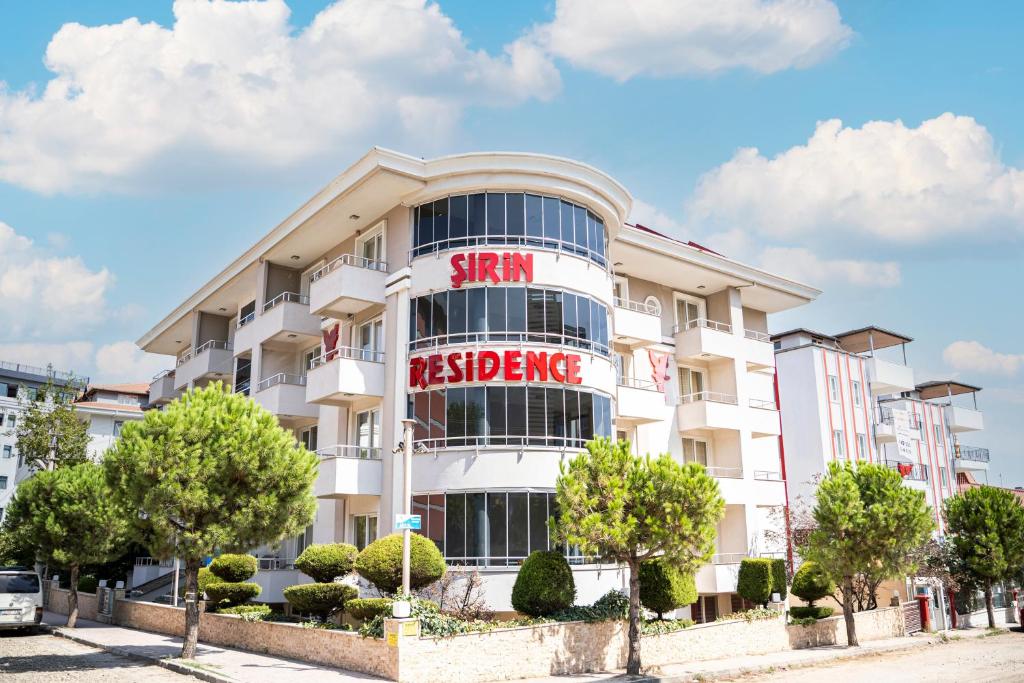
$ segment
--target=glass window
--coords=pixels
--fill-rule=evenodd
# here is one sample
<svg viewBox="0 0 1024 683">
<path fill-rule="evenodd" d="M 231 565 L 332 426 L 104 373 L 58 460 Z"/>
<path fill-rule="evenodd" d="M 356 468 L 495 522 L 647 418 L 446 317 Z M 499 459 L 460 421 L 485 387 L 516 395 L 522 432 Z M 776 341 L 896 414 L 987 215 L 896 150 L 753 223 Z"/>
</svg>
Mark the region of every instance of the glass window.
<svg viewBox="0 0 1024 683">
<path fill-rule="evenodd" d="M 507 296 L 507 329 L 511 332 L 522 332 L 527 330 L 526 321 L 527 305 L 526 288 L 522 287 L 511 287 L 506 288 Z M 515 338 L 513 335 L 509 335 L 510 340 Z"/>
<path fill-rule="evenodd" d="M 486 235 L 486 196 L 482 193 L 469 195 L 468 200 L 469 213 L 468 214 L 468 235 L 471 237 L 482 237 Z M 470 240 L 471 244 L 475 242 Z"/>
<path fill-rule="evenodd" d="M 124 423 L 123 421 L 114 421 L 113 426 L 112 434 L 115 438 L 120 436 Z"/>
<path fill-rule="evenodd" d="M 575 390 L 565 390 L 564 405 L 566 429 L 566 435 L 569 439 L 576 440 L 580 440 L 582 435 L 581 420 L 579 401 L 579 392 Z"/>
<path fill-rule="evenodd" d="M 547 501 L 547 495 L 543 493 L 529 493 L 529 518 L 530 551 L 543 550 L 548 550 L 548 529 L 547 522 L 548 518 Z"/>
<path fill-rule="evenodd" d="M 448 300 L 448 292 L 439 292 L 430 297 L 421 297 L 421 299 L 431 301 L 430 314 L 430 336 L 444 337 L 448 332 L 447 314 Z"/>
<path fill-rule="evenodd" d="M 573 211 L 574 215 L 574 237 L 572 241 L 581 248 L 584 254 L 589 248 L 589 237 L 587 223 L 587 212 L 583 207 L 575 206 Z"/>
<path fill-rule="evenodd" d="M 442 243 L 438 248 L 448 248 L 443 242 L 448 239 L 448 229 L 449 199 L 445 197 L 434 202 L 433 234 L 433 241 Z"/>
<path fill-rule="evenodd" d="M 546 340 L 553 343 L 560 343 L 560 336 L 563 332 L 562 325 L 562 293 L 554 290 L 545 290 L 545 297 L 544 307 L 545 315 L 545 331 L 551 336 Z"/>
<path fill-rule="evenodd" d="M 546 407 L 548 422 L 546 429 L 550 445 L 557 446 L 563 445 L 566 430 L 564 400 L 564 390 L 560 388 L 546 388 Z"/>
<path fill-rule="evenodd" d="M 478 492 L 466 494 L 466 510 L 465 514 L 466 524 L 466 549 L 465 556 L 473 558 L 486 558 L 488 554 L 486 545 L 488 528 L 485 503 L 485 493 Z"/>
<path fill-rule="evenodd" d="M 852 381 L 853 402 L 855 407 L 862 407 L 862 396 L 861 385 L 859 381 Z"/>
<path fill-rule="evenodd" d="M 466 505 L 465 494 L 446 494 L 445 534 L 445 556 L 451 558 L 466 557 L 466 523 L 465 519 Z"/>
<path fill-rule="evenodd" d="M 448 334 L 457 338 L 449 339 L 449 343 L 458 343 L 465 340 L 464 334 L 467 328 L 467 290 L 453 290 L 449 292 L 448 303 Z"/>
<path fill-rule="evenodd" d="M 502 287 L 486 287 L 487 295 L 487 329 L 489 332 L 489 339 L 492 341 L 503 341 L 507 338 L 499 333 L 506 330 L 506 289 Z"/>
<path fill-rule="evenodd" d="M 560 239 L 567 245 L 573 244 L 574 240 L 573 215 L 573 205 L 563 199 L 560 204 Z"/>
<path fill-rule="evenodd" d="M 863 458 L 868 456 L 867 448 L 866 434 L 857 434 L 858 457 Z"/>
<path fill-rule="evenodd" d="M 577 306 L 578 296 L 566 292 L 563 296 L 562 312 L 563 316 L 563 334 L 571 338 L 579 337 L 579 331 L 577 325 Z M 571 346 L 577 345 L 572 339 L 567 339 L 566 343 Z M 579 299 L 586 300 L 585 298 L 579 296 Z"/>
<path fill-rule="evenodd" d="M 593 427 L 593 395 L 586 392 L 579 392 L 580 414 L 580 438 L 584 441 L 588 441 L 592 439 L 594 434 Z"/>
<path fill-rule="evenodd" d="M 507 494 L 503 492 L 487 492 L 487 515 L 489 544 L 487 555 L 495 558 L 508 557 L 507 533 L 508 529 L 508 511 Z"/>
<path fill-rule="evenodd" d="M 467 332 L 480 334 L 487 332 L 487 321 L 486 308 L 487 292 L 485 288 L 480 287 L 476 287 L 471 289 L 467 290 L 468 312 Z"/>
<path fill-rule="evenodd" d="M 504 236 L 506 233 L 505 210 L 505 197 L 504 193 L 487 193 L 486 197 L 487 227 L 487 234 L 490 236 Z"/>
<path fill-rule="evenodd" d="M 416 303 L 416 316 L 412 339 L 420 339 L 433 336 L 431 319 L 432 301 L 428 295 L 423 297 L 418 297 Z"/>
<path fill-rule="evenodd" d="M 531 333 L 527 340 L 537 342 L 543 342 L 544 338 L 543 334 L 546 328 L 546 322 L 544 310 L 545 291 L 541 289 L 529 288 L 527 290 L 526 310 L 527 332 Z"/>
<path fill-rule="evenodd" d="M 526 387 L 520 386 L 508 386 L 507 390 L 507 432 L 510 443 L 523 443 L 527 432 L 527 416 Z"/>
<path fill-rule="evenodd" d="M 835 430 L 833 435 L 834 437 L 834 447 L 837 458 L 845 458 L 845 442 L 842 430 Z"/>
<path fill-rule="evenodd" d="M 3 445 L 3 458 L 13 458 L 13 449 L 11 445 Z"/>
<path fill-rule="evenodd" d="M 434 392 L 428 392 L 425 391 L 414 394 L 413 417 L 416 422 L 414 426 L 414 439 L 419 440 L 429 439 L 430 402 L 430 395 Z"/>
<path fill-rule="evenodd" d="M 589 339 L 592 332 L 591 323 L 591 309 L 587 301 L 581 297 L 578 301 L 577 306 L 577 321 L 578 337 L 582 340 Z M 582 348 L 590 349 L 590 344 L 584 342 L 580 344 Z"/>
<path fill-rule="evenodd" d="M 525 217 L 524 194 L 520 193 L 508 193 L 506 197 L 507 225 L 507 234 L 510 236 L 520 236 L 524 235 L 525 225 Z"/>
<path fill-rule="evenodd" d="M 486 410 L 485 386 L 476 386 L 466 388 L 466 397 L 465 420 L 467 437 L 482 437 L 487 435 L 486 420 L 485 422 Z M 473 443 L 474 439 L 467 439 L 468 442 Z"/>
<path fill-rule="evenodd" d="M 353 515 L 353 543 L 357 549 L 361 550 L 377 539 L 377 514 L 370 515 Z"/>
<path fill-rule="evenodd" d="M 441 439 L 445 438 L 447 420 L 446 415 L 446 389 L 442 389 L 429 392 L 431 396 L 430 401 L 430 418 L 429 422 L 430 434 L 430 439 Z"/>
<path fill-rule="evenodd" d="M 508 434 L 506 422 L 506 388 L 502 386 L 488 386 L 486 389 L 488 434 L 504 436 Z M 504 438 L 496 438 L 492 436 L 488 442 L 493 445 L 501 445 L 507 442 Z"/>
<path fill-rule="evenodd" d="M 434 241 L 433 236 L 433 203 L 429 203 L 418 207 L 418 216 L 416 236 L 418 245 L 429 245 Z"/>
<path fill-rule="evenodd" d="M 356 444 L 358 448 L 358 458 L 370 458 L 379 457 L 380 437 L 380 413 L 378 409 L 356 413 Z M 314 433 L 312 437 L 315 443 L 316 436 Z"/>
<path fill-rule="evenodd" d="M 545 389 L 541 387 L 527 387 L 528 428 L 529 440 L 530 445 L 545 445 L 547 433 L 547 423 L 545 403 Z"/>
<path fill-rule="evenodd" d="M 453 387 L 447 390 L 447 437 L 451 446 L 465 445 L 466 441 L 462 437 L 466 436 L 466 410 L 465 395 L 466 389 Z"/>
<path fill-rule="evenodd" d="M 839 394 L 839 388 L 838 377 L 835 375 L 828 375 L 828 381 L 830 398 L 831 402 L 838 403 L 840 399 Z"/>
<path fill-rule="evenodd" d="M 7 488 L 7 484 L 8 478 L 7 476 L 0 476 L 0 490 L 5 489 Z"/>
<path fill-rule="evenodd" d="M 463 195 L 450 198 L 449 233 L 452 247 L 461 247 L 466 245 L 466 240 L 458 238 L 465 238 L 468 233 L 468 196 Z"/>
<path fill-rule="evenodd" d="M 510 558 L 524 558 L 529 555 L 529 523 L 528 492 L 509 492 L 507 501 L 509 517 L 508 522 L 508 553 Z"/>
</svg>

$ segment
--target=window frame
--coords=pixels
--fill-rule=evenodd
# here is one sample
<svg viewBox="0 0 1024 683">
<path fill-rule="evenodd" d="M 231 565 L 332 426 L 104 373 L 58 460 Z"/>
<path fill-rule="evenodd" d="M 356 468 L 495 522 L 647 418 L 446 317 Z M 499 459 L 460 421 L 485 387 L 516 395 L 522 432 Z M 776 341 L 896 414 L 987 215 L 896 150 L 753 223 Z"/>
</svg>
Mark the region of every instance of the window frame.
<svg viewBox="0 0 1024 683">
<path fill-rule="evenodd" d="M 830 403 L 840 403 L 840 393 L 841 389 L 838 374 L 827 374 L 827 379 L 829 391 L 829 399 Z"/>
<path fill-rule="evenodd" d="M 679 306 L 680 302 L 695 304 L 698 308 L 698 319 L 707 319 L 707 304 L 706 299 L 693 295 L 677 291 L 673 291 L 673 321 L 674 329 L 682 331 L 686 322 L 679 320 Z"/>
<path fill-rule="evenodd" d="M 380 238 L 379 252 L 380 252 L 374 260 L 382 263 L 386 263 L 387 245 L 386 241 L 387 233 L 387 221 L 385 219 L 380 221 L 356 237 L 354 251 L 356 256 L 363 258 L 363 251 L 365 244 Z"/>
<path fill-rule="evenodd" d="M 837 459 L 840 458 L 846 459 L 845 436 L 842 429 L 833 429 L 833 447 Z"/>
<path fill-rule="evenodd" d="M 378 539 L 379 516 L 379 512 L 368 512 L 366 513 L 358 513 L 350 515 L 351 519 L 351 543 L 359 550 L 361 550 L 371 543 Z M 365 543 L 361 546 L 359 545 L 358 532 L 358 528 L 357 524 L 361 519 L 364 525 Z M 371 527 L 370 522 L 371 518 L 373 521 Z M 372 534 L 373 538 L 369 538 Z M 371 535 L 371 528 L 373 530 Z"/>
</svg>

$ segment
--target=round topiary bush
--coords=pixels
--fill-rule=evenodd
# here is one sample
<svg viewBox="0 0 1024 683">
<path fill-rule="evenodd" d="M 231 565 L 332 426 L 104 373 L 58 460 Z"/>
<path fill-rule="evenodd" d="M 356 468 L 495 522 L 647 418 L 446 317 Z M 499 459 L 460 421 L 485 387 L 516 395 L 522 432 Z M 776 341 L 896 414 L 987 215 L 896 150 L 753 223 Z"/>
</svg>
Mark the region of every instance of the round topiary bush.
<svg viewBox="0 0 1024 683">
<path fill-rule="evenodd" d="M 791 592 L 807 602 L 809 606 L 814 607 L 814 602 L 833 594 L 835 586 L 824 570 L 815 561 L 805 561 L 793 577 Z"/>
<path fill-rule="evenodd" d="M 788 574 L 786 560 L 779 558 L 775 558 L 771 560 L 772 564 L 772 593 L 778 593 L 781 600 L 785 600 L 787 596 L 787 584 Z"/>
<path fill-rule="evenodd" d="M 772 560 L 768 558 L 745 558 L 741 561 L 737 581 L 737 592 L 743 597 L 750 601 L 759 605 L 766 606 L 771 597 L 773 587 Z"/>
<path fill-rule="evenodd" d="M 212 573 L 208 567 L 200 567 L 197 580 L 199 597 L 201 598 L 204 595 L 206 587 L 210 584 L 220 582 L 222 581 Z"/>
<path fill-rule="evenodd" d="M 296 612 L 303 614 L 309 614 L 317 616 L 324 620 L 333 613 L 343 610 L 347 602 L 356 598 L 359 591 L 353 586 L 340 583 L 314 583 L 295 585 L 285 588 L 283 592 L 285 598 Z"/>
<path fill-rule="evenodd" d="M 790 608 L 790 616 L 794 619 L 804 619 L 808 618 L 819 619 L 823 619 L 832 616 L 834 610 L 830 607 L 808 606 L 794 606 Z"/>
<path fill-rule="evenodd" d="M 88 574 L 79 577 L 77 585 L 77 591 L 83 593 L 96 593 L 98 586 L 98 580 L 95 576 Z"/>
<path fill-rule="evenodd" d="M 697 593 L 694 577 L 679 570 L 660 557 L 641 563 L 639 576 L 641 605 L 658 614 L 659 619 L 663 619 L 663 614 L 696 601 Z"/>
<path fill-rule="evenodd" d="M 306 548 L 295 561 L 295 567 L 318 583 L 327 583 L 351 573 L 358 551 L 354 545 L 342 543 L 332 544 L 313 544 Z"/>
<path fill-rule="evenodd" d="M 572 572 L 563 554 L 558 551 L 535 551 L 529 555 L 520 568 L 511 595 L 511 602 L 514 609 L 519 612 L 531 616 L 546 616 L 568 608 L 574 603 L 576 591 Z"/>
<path fill-rule="evenodd" d="M 207 585 L 205 590 L 208 600 L 218 608 L 231 607 L 243 604 L 256 597 L 260 594 L 261 588 L 258 584 L 245 582 L 215 582 Z"/>
<path fill-rule="evenodd" d="M 223 582 L 236 583 L 245 581 L 256 573 L 258 566 L 256 558 L 246 554 L 222 554 L 212 560 L 209 566 L 210 571 Z"/>
<path fill-rule="evenodd" d="M 354 566 L 357 573 L 385 593 L 393 594 L 400 589 L 402 576 L 402 534 L 395 533 L 376 540 L 361 551 L 357 557 Z M 411 537 L 410 554 L 410 577 L 411 589 L 417 589 L 428 585 L 439 579 L 445 574 L 446 566 L 443 557 L 435 544 L 422 535 L 413 533 Z"/>
<path fill-rule="evenodd" d="M 389 598 L 356 598 L 346 602 L 344 607 L 345 611 L 353 617 L 364 621 L 368 621 L 379 615 L 390 616 L 392 612 L 393 600 Z"/>
</svg>

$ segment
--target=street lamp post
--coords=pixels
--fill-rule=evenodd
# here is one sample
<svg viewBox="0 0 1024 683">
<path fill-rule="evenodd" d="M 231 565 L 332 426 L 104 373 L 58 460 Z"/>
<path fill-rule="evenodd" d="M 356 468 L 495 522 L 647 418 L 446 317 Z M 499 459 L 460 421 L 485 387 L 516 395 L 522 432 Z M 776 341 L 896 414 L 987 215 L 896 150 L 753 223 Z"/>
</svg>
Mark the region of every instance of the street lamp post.
<svg viewBox="0 0 1024 683">
<path fill-rule="evenodd" d="M 407 519 L 411 512 L 411 469 L 413 447 L 412 442 L 415 419 L 402 419 L 404 429 L 403 440 L 403 467 L 404 471 L 403 478 L 403 512 Z M 402 595 L 409 595 L 411 591 L 410 569 L 411 555 L 411 531 L 407 525 L 403 532 L 402 583 Z"/>
</svg>

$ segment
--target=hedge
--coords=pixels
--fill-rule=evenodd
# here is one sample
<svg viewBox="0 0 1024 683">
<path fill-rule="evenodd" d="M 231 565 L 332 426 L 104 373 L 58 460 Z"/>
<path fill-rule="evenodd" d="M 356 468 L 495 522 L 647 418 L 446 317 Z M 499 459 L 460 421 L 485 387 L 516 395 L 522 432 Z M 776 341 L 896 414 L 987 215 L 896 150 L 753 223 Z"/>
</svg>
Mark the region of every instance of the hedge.
<svg viewBox="0 0 1024 683">
<path fill-rule="evenodd" d="M 217 614 L 248 615 L 254 619 L 264 619 L 273 613 L 270 605 L 260 604 L 243 604 L 235 606 L 222 608 L 217 610 Z"/>
<path fill-rule="evenodd" d="M 772 560 L 772 593 L 779 593 L 780 599 L 784 601 L 787 597 L 787 570 L 786 561 L 780 558 L 776 558 Z"/>
<path fill-rule="evenodd" d="M 223 582 L 230 583 L 236 583 L 245 581 L 254 575 L 259 567 L 256 558 L 247 554 L 222 554 L 212 560 L 209 566 L 210 571 Z"/>
<path fill-rule="evenodd" d="M 294 610 L 302 614 L 310 614 L 318 616 L 324 620 L 333 613 L 343 610 L 347 602 L 354 599 L 358 596 L 358 590 L 353 586 L 340 583 L 314 583 L 289 586 L 283 590 L 284 596 Z"/>
<path fill-rule="evenodd" d="M 794 576 L 791 591 L 795 595 L 806 601 L 812 607 L 815 601 L 825 598 L 834 592 L 834 584 L 822 568 L 815 561 L 805 561 Z"/>
<path fill-rule="evenodd" d="M 318 583 L 328 583 L 351 572 L 358 552 L 355 546 L 343 543 L 313 544 L 306 548 L 295 561 L 295 567 Z"/>
<path fill-rule="evenodd" d="M 96 593 L 98 588 L 98 579 L 94 575 L 86 574 L 79 577 L 77 585 L 77 591 L 83 593 Z"/>
<path fill-rule="evenodd" d="M 261 588 L 258 584 L 246 582 L 217 582 L 206 585 L 205 592 L 208 598 L 219 609 L 243 604 L 256 597 L 260 594 Z"/>
<path fill-rule="evenodd" d="M 771 597 L 773 587 L 772 560 L 768 558 L 744 558 L 741 562 L 738 575 L 737 591 L 741 596 L 754 603 L 762 606 L 766 606 Z"/>
<path fill-rule="evenodd" d="M 680 571 L 660 557 L 641 563 L 639 576 L 641 605 L 658 614 L 658 618 L 662 619 L 663 614 L 695 602 L 697 598 L 697 591 L 693 575 Z"/>
<path fill-rule="evenodd" d="M 402 584 L 402 552 L 403 538 L 401 533 L 395 533 L 376 540 L 361 551 L 357 557 L 354 566 L 357 573 L 385 593 L 394 594 L 399 590 Z M 410 577 L 411 589 L 417 589 L 428 585 L 438 580 L 445 574 L 446 568 L 444 559 L 434 542 L 419 534 L 413 533 L 411 537 L 410 562 Z"/>
<path fill-rule="evenodd" d="M 525 560 L 519 570 L 511 595 L 511 602 L 514 609 L 523 614 L 537 617 L 550 615 L 570 607 L 575 601 L 576 591 L 572 572 L 563 554 L 559 551 L 534 551 Z"/>
<path fill-rule="evenodd" d="M 212 573 L 208 567 L 200 567 L 198 574 L 198 578 L 197 582 L 198 586 L 198 593 L 200 598 L 204 595 L 206 587 L 210 584 L 220 582 L 222 581 Z"/>
<path fill-rule="evenodd" d="M 387 617 L 392 614 L 393 599 L 387 598 L 356 598 L 346 602 L 344 607 L 345 611 L 353 617 L 364 621 L 368 621 L 379 615 Z"/>
<path fill-rule="evenodd" d="M 834 610 L 830 607 L 806 606 L 794 606 L 790 608 L 790 617 L 796 619 L 804 619 L 808 618 L 819 619 L 823 619 L 832 616 Z"/>
</svg>

